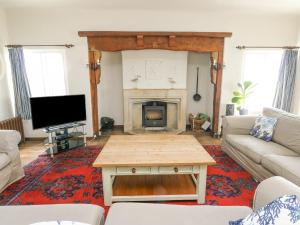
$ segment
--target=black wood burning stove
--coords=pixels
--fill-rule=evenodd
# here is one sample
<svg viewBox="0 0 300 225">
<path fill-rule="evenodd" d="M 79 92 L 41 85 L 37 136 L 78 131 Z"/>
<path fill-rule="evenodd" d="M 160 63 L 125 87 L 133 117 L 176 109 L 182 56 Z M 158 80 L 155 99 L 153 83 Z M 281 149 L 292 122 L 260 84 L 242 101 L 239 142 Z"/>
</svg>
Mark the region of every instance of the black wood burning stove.
<svg viewBox="0 0 300 225">
<path fill-rule="evenodd" d="M 167 125 L 167 103 L 158 101 L 148 101 L 150 102 L 143 103 L 142 110 L 142 119 L 143 117 L 142 123 L 143 127 L 166 127 Z"/>
</svg>

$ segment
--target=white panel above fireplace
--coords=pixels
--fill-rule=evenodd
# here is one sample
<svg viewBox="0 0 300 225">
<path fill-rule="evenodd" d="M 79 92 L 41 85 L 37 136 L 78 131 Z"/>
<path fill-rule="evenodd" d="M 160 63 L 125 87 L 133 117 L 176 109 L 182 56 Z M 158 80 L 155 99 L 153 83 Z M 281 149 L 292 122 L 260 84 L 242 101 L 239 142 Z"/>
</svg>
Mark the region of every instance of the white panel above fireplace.
<svg viewBox="0 0 300 225">
<path fill-rule="evenodd" d="M 183 51 L 181 52 L 162 50 L 138 50 L 136 51 L 123 51 L 122 54 L 123 76 L 123 88 L 126 89 L 186 89 L 187 71 L 187 61 L 188 53 Z"/>
</svg>

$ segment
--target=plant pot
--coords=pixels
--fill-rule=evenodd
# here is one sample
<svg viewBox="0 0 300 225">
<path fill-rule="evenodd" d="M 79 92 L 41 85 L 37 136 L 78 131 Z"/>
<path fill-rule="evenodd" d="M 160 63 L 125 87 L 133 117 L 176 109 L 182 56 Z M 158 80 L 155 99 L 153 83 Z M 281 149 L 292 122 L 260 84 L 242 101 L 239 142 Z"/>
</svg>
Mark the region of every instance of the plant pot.
<svg viewBox="0 0 300 225">
<path fill-rule="evenodd" d="M 195 129 L 196 130 L 200 130 L 202 125 L 203 125 L 205 121 L 210 121 L 210 118 L 209 117 L 205 119 L 197 119 L 193 114 L 189 114 L 189 121 L 191 125 L 193 130 Z"/>
<path fill-rule="evenodd" d="M 242 108 L 239 110 L 239 114 L 242 115 L 248 115 L 248 109 L 244 108 Z"/>
</svg>

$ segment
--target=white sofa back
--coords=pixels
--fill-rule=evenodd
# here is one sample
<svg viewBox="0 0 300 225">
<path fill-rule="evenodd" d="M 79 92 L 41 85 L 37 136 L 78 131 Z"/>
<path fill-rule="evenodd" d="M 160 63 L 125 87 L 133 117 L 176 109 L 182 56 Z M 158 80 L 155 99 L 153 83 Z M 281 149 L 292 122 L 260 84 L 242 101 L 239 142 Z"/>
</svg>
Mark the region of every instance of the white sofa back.
<svg viewBox="0 0 300 225">
<path fill-rule="evenodd" d="M 281 110 L 273 108 L 267 108 L 267 107 L 263 109 L 263 115 L 266 116 L 274 117 L 278 118 L 278 121 L 274 131 L 273 137 L 273 141 L 286 147 L 300 154 L 300 116 L 297 116 L 293 114 L 285 112 Z"/>
<path fill-rule="evenodd" d="M 286 195 L 296 195 L 299 203 L 300 199 L 300 187 L 282 177 L 278 176 L 275 176 L 270 178 L 266 179 L 259 184 L 256 190 L 255 195 L 253 201 L 253 209 L 256 210 L 260 208 L 265 206 L 268 203 L 279 197 Z"/>
</svg>

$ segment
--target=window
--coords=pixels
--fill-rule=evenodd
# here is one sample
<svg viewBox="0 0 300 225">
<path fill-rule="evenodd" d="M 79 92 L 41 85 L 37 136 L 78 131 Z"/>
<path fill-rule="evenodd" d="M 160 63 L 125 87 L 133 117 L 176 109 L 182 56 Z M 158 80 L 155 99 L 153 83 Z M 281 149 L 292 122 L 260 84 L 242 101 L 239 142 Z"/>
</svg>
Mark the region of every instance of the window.
<svg viewBox="0 0 300 225">
<path fill-rule="evenodd" d="M 32 96 L 33 97 L 48 96 L 63 95 L 67 94 L 66 82 L 65 59 L 64 50 L 45 50 L 25 49 L 24 52 L 26 70 L 29 84 Z"/>
<path fill-rule="evenodd" d="M 247 102 L 247 107 L 251 113 L 256 113 L 261 112 L 264 106 L 272 106 L 273 101 L 275 94 L 282 54 L 282 50 L 248 50 L 244 52 L 243 78 L 244 81 L 248 80 L 253 82 L 256 86 L 253 93 L 249 98 Z"/>
</svg>

